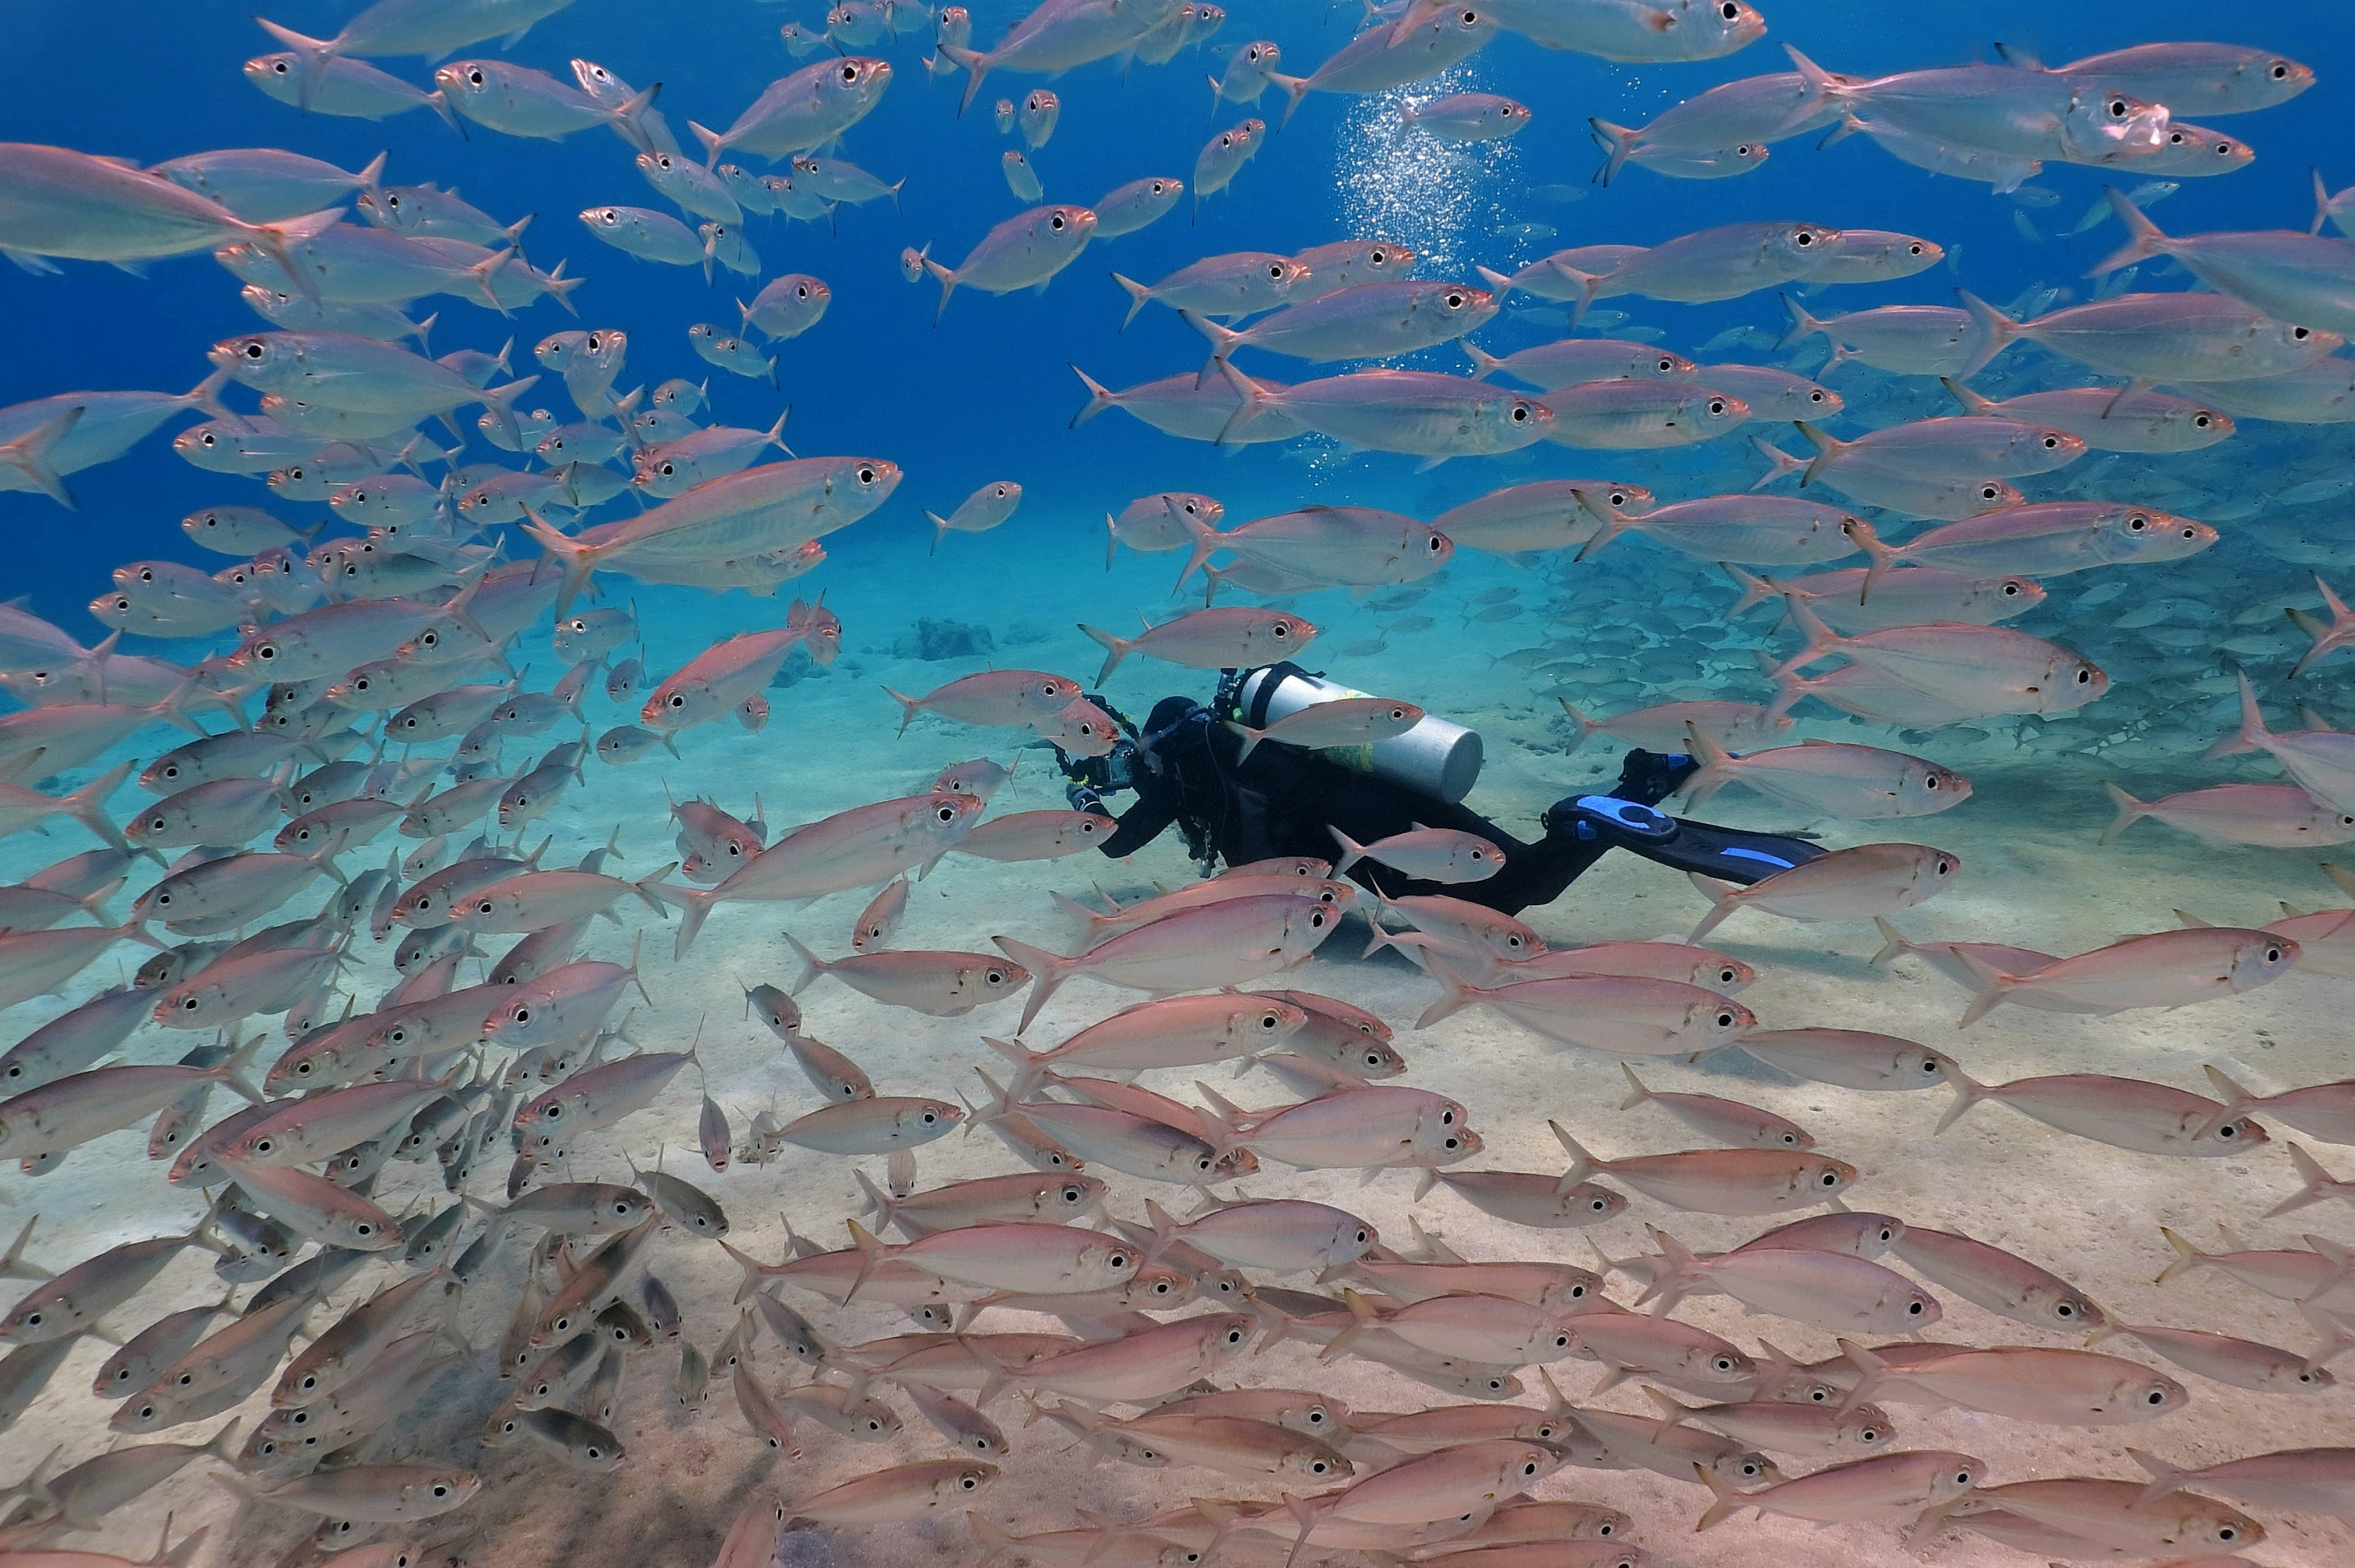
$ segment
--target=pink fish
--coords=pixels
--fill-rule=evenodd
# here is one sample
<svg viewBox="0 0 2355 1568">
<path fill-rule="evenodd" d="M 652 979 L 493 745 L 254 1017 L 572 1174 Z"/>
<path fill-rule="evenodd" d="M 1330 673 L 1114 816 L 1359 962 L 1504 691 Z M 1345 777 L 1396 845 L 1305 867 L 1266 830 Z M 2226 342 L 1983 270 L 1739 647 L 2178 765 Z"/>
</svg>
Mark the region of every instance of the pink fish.
<svg viewBox="0 0 2355 1568">
<path fill-rule="evenodd" d="M 1076 956 L 1068 957 L 1004 935 L 994 938 L 997 945 L 1038 977 L 1018 1029 L 1027 1029 L 1048 999 L 1071 977 L 1081 974 L 1114 986 L 1158 993 L 1173 993 L 1237 984 L 1304 963 L 1337 925 L 1341 909 L 1310 893 L 1260 894 L 1181 910 L 1108 939 Z"/>
<path fill-rule="evenodd" d="M 1743 889 L 1689 873 L 1695 886 L 1714 901 L 1714 907 L 1687 939 L 1695 944 L 1740 909 L 1750 907 L 1804 922 L 1885 914 L 1917 904 L 1951 886 L 1961 863 L 1959 857 L 1932 847 L 1902 843 L 1874 843 L 1836 850 L 1771 875 Z"/>
</svg>

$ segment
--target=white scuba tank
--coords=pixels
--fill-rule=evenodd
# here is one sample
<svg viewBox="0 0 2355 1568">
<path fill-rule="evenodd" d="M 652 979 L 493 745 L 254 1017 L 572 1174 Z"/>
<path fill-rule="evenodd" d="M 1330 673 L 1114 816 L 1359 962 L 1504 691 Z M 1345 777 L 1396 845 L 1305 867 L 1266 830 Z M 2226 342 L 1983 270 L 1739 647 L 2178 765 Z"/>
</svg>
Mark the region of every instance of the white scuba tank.
<svg viewBox="0 0 2355 1568">
<path fill-rule="evenodd" d="M 1449 804 L 1458 804 L 1473 788 L 1485 761 L 1483 743 L 1478 732 L 1428 714 L 1412 728 L 1400 736 L 1363 745 L 1319 749 L 1319 754 L 1338 765 L 1382 778 Z M 1252 729 L 1264 729 L 1276 720 L 1314 704 L 1371 696 L 1283 663 L 1247 672 L 1237 688 L 1235 704 L 1240 720 Z"/>
</svg>

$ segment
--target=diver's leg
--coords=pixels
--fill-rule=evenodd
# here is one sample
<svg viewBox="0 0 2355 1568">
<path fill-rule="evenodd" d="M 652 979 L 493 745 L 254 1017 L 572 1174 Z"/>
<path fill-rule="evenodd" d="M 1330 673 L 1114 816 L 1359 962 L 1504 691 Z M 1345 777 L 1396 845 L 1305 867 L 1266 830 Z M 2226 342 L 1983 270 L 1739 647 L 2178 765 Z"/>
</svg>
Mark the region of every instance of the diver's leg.
<svg viewBox="0 0 2355 1568">
<path fill-rule="evenodd" d="M 1624 761 L 1620 784 L 1613 794 L 1566 797 L 1547 812 L 1549 837 L 1565 835 L 1604 848 L 1623 848 L 1665 865 L 1745 886 L 1825 853 L 1820 846 L 1801 838 L 1733 828 L 1671 816 L 1656 806 L 1696 771 L 1697 763 L 1683 754 L 1660 755 L 1634 749 Z"/>
</svg>

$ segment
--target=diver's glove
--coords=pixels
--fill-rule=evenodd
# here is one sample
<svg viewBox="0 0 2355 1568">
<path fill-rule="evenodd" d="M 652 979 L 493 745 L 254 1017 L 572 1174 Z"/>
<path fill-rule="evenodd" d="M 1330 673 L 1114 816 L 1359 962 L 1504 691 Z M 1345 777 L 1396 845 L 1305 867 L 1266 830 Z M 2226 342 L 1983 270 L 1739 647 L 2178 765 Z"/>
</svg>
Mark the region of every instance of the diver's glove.
<svg viewBox="0 0 2355 1568">
<path fill-rule="evenodd" d="M 1067 784 L 1065 793 L 1068 804 L 1072 810 L 1111 816 L 1115 815 L 1107 805 L 1102 794 L 1088 783 L 1074 781 Z"/>
</svg>

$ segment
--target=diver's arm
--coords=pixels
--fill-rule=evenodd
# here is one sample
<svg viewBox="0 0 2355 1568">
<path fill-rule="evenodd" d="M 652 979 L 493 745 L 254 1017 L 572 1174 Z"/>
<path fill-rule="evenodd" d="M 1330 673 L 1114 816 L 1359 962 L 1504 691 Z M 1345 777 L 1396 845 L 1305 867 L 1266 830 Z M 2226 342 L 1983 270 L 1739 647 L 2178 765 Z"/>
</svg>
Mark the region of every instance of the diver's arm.
<svg viewBox="0 0 2355 1568">
<path fill-rule="evenodd" d="M 1170 827 L 1178 816 L 1178 795 L 1176 790 L 1141 790 L 1138 801 L 1117 817 L 1117 830 L 1098 846 L 1102 852 L 1112 859 L 1122 859 L 1142 848 Z"/>
</svg>

